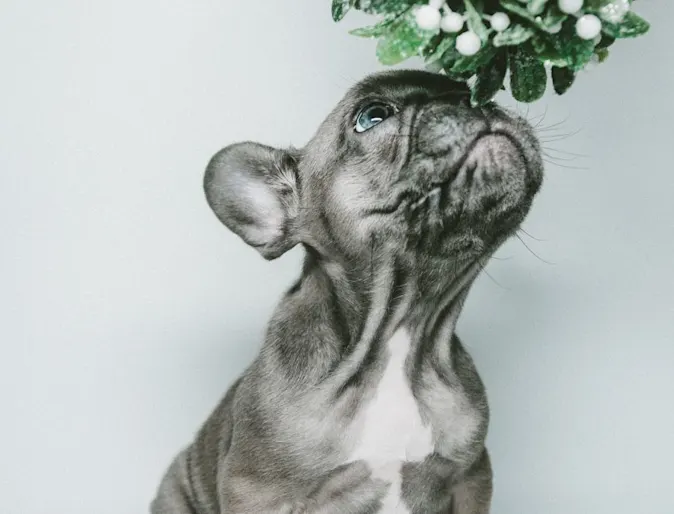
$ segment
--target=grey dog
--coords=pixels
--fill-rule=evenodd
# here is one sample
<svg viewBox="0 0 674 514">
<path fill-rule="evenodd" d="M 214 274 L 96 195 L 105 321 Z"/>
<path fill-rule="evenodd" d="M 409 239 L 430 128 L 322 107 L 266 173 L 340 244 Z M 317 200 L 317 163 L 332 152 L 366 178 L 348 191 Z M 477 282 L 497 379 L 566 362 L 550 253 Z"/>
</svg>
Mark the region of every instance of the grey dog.
<svg viewBox="0 0 674 514">
<path fill-rule="evenodd" d="M 529 123 L 493 104 L 472 109 L 467 88 L 445 76 L 422 71 L 400 70 L 372 74 L 350 89 L 304 148 L 277 149 L 251 142 L 233 144 L 216 153 L 206 169 L 204 184 L 207 201 L 221 222 L 270 261 L 300 243 L 307 253 L 300 279 L 287 291 L 273 314 L 260 355 L 231 387 L 190 445 L 177 456 L 162 481 L 151 508 L 153 514 L 365 514 L 370 513 L 451 514 L 488 514 L 492 495 L 492 472 L 485 444 L 489 414 L 484 388 L 471 359 L 454 332 L 467 293 L 486 261 L 523 221 L 542 182 L 543 169 L 540 148 Z"/>
</svg>

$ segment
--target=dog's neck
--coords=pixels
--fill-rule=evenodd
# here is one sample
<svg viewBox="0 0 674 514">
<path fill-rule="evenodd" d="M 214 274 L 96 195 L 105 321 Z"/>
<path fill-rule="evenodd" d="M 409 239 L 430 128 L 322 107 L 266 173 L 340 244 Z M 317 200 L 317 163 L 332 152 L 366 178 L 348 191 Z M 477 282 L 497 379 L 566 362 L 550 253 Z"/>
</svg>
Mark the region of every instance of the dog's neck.
<svg viewBox="0 0 674 514">
<path fill-rule="evenodd" d="M 377 251 L 359 260 L 351 260 L 347 263 L 324 258 L 309 247 L 297 293 L 304 297 L 300 300 L 307 305 L 323 305 L 321 323 L 329 325 L 338 342 L 340 374 L 347 384 L 366 361 L 375 361 L 382 342 L 389 340 L 398 328 L 404 326 L 411 332 L 417 359 L 434 356 L 443 359 L 449 351 L 449 344 L 465 299 L 472 284 L 482 267 L 482 258 L 457 263 L 445 258 L 441 261 L 426 257 L 420 259 L 413 255 L 397 255 L 384 251 Z"/>
</svg>

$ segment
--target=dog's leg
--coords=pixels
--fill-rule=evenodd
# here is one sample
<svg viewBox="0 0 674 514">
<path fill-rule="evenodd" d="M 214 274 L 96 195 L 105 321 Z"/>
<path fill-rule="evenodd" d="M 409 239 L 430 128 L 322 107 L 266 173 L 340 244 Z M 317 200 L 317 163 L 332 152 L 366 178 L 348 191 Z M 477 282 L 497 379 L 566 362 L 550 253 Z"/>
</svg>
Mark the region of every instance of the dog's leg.
<svg viewBox="0 0 674 514">
<path fill-rule="evenodd" d="M 191 496 L 187 467 L 187 450 L 185 450 L 178 455 L 161 481 L 158 492 L 150 507 L 151 514 L 200 514 L 193 506 L 193 500 Z"/>
<path fill-rule="evenodd" d="M 232 407 L 235 395 L 241 380 L 239 379 L 230 388 L 220 403 L 200 429 L 194 442 L 177 456 L 163 478 L 150 508 L 151 514 L 216 514 L 220 512 L 217 489 L 219 464 L 228 452 L 232 430 Z"/>
<path fill-rule="evenodd" d="M 469 471 L 466 475 L 465 480 L 455 486 L 453 490 L 453 496 L 452 509 L 449 514 L 489 514 L 493 488 L 492 481 L 492 470 L 487 450 L 485 449 L 481 457 Z"/>
</svg>

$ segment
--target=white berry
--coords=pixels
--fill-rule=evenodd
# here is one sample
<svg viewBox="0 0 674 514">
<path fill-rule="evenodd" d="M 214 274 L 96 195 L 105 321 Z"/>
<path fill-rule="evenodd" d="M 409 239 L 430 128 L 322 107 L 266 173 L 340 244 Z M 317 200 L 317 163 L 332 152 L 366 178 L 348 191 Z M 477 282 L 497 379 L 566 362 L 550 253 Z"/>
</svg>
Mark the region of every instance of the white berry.
<svg viewBox="0 0 674 514">
<path fill-rule="evenodd" d="M 596 15 L 588 14 L 579 18 L 576 23 L 576 32 L 579 37 L 585 40 L 592 40 L 601 34 L 602 25 L 600 20 Z"/>
<path fill-rule="evenodd" d="M 441 29 L 446 32 L 451 33 L 455 33 L 461 31 L 464 25 L 464 19 L 462 15 L 458 13 L 454 12 L 449 12 L 442 17 L 441 24 Z"/>
<path fill-rule="evenodd" d="M 559 9 L 563 12 L 567 14 L 573 14 L 581 10 L 584 4 L 584 0 L 559 0 L 558 3 Z"/>
<path fill-rule="evenodd" d="M 441 15 L 440 10 L 430 5 L 426 5 L 420 7 L 416 12 L 416 20 L 419 27 L 425 30 L 436 30 L 440 27 Z"/>
<path fill-rule="evenodd" d="M 467 31 L 458 36 L 456 42 L 456 48 L 459 53 L 465 56 L 470 56 L 474 55 L 479 52 L 481 45 L 481 41 L 479 37 L 476 33 L 471 31 Z"/>
<path fill-rule="evenodd" d="M 430 6 L 438 10 L 442 8 L 445 3 L 445 0 L 430 0 L 429 3 Z"/>
<path fill-rule="evenodd" d="M 498 32 L 502 32 L 506 30 L 510 25 L 510 19 L 507 13 L 499 12 L 492 15 L 490 21 L 491 26 L 494 30 Z"/>
</svg>

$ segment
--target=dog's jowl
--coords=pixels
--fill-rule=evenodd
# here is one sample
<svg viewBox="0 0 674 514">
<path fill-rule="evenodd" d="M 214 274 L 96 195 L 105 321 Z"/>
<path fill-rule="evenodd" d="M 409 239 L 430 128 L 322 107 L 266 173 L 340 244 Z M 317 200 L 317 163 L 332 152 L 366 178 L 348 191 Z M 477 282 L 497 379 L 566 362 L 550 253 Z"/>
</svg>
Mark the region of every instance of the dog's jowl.
<svg viewBox="0 0 674 514">
<path fill-rule="evenodd" d="M 189 446 L 178 455 L 165 476 L 151 507 L 154 514 L 258 514 L 262 513 L 351 514 L 381 513 L 440 514 L 488 514 L 492 491 L 491 469 L 485 445 L 488 421 L 488 407 L 483 384 L 454 330 L 469 288 L 491 255 L 521 225 L 542 182 L 542 159 L 530 125 L 495 105 L 471 109 L 467 88 L 443 76 L 419 71 L 395 71 L 372 75 L 351 88 L 303 148 L 279 149 L 251 142 L 233 144 L 216 153 L 206 169 L 204 184 L 207 201 L 221 222 L 270 261 L 299 244 L 307 253 L 300 277 L 280 301 L 268 325 L 262 352 L 230 389 Z"/>
</svg>

